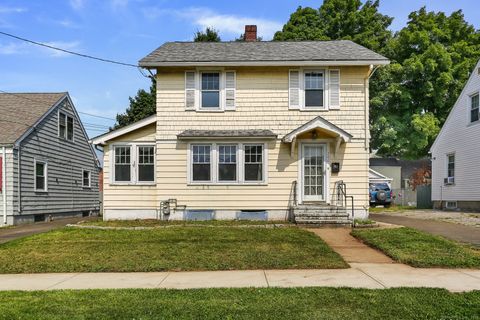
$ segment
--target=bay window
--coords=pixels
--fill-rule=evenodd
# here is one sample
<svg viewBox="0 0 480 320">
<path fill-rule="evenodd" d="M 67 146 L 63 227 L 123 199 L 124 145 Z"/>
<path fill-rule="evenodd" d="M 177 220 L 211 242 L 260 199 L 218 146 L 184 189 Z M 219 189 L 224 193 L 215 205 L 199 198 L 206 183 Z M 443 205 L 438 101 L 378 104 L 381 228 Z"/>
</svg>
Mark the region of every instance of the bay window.
<svg viewBox="0 0 480 320">
<path fill-rule="evenodd" d="M 200 144 L 191 144 L 189 149 L 190 151 L 189 169 L 190 183 L 226 184 L 260 184 L 266 182 L 266 163 L 265 148 L 263 143 L 204 143 Z"/>
</svg>

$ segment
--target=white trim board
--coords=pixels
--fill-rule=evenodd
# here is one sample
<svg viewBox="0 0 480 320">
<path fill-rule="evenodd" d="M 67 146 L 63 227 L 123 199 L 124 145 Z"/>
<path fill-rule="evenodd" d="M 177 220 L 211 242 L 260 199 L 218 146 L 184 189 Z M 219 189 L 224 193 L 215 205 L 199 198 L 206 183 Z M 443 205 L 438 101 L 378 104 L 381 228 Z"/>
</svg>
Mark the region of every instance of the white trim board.
<svg viewBox="0 0 480 320">
<path fill-rule="evenodd" d="M 105 145 L 107 141 L 111 140 L 115 138 L 134 131 L 138 129 L 142 128 L 156 122 L 157 115 L 155 114 L 144 119 L 124 127 L 93 138 L 89 141 L 94 145 Z"/>
</svg>

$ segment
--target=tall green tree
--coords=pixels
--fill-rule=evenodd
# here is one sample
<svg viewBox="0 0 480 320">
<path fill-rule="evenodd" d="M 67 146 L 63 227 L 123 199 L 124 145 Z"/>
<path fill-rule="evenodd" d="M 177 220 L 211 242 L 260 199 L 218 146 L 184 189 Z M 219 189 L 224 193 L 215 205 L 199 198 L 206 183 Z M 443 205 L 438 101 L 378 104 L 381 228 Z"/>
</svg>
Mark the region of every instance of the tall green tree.
<svg viewBox="0 0 480 320">
<path fill-rule="evenodd" d="M 219 31 L 218 31 L 211 27 L 207 27 L 204 31 L 196 31 L 194 35 L 194 42 L 220 42 L 221 40 L 220 36 L 219 35 Z"/>
<path fill-rule="evenodd" d="M 154 77 L 151 77 L 152 82 L 149 91 L 142 89 L 138 90 L 135 97 L 129 97 L 130 104 L 125 113 L 117 114 L 116 119 L 116 123 L 112 129 L 117 129 L 143 119 L 156 113 L 156 82 Z"/>
<path fill-rule="evenodd" d="M 359 0 L 325 0 L 319 9 L 315 9 L 308 7 L 303 8 L 299 7 L 295 12 L 291 14 L 289 21 L 283 26 L 282 31 L 275 32 L 274 40 L 280 41 L 297 40 L 351 40 L 366 47 L 376 51 L 381 51 L 390 39 L 393 34 L 388 29 L 393 19 L 386 15 L 381 14 L 378 10 L 379 4 L 379 0 L 374 1 L 368 0 L 364 4 Z"/>
<path fill-rule="evenodd" d="M 472 69 L 480 56 L 480 32 L 465 21 L 462 11 L 457 11 L 448 16 L 441 12 L 428 12 L 424 6 L 419 10 L 411 13 L 406 27 L 398 32 L 383 51 L 392 61 L 391 65 L 380 69 L 373 77 L 371 83 L 371 128 L 372 138 L 371 149 L 378 150 L 378 154 L 410 158 L 419 158 L 427 155 L 428 151 L 461 91 Z"/>
</svg>

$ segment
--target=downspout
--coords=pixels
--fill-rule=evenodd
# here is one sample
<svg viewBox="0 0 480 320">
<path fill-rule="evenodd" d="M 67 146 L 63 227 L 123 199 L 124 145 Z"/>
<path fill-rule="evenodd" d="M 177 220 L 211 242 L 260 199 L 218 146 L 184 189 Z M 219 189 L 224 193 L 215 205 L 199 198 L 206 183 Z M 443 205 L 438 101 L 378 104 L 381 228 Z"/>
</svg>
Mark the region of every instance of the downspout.
<svg viewBox="0 0 480 320">
<path fill-rule="evenodd" d="M 370 132 L 369 129 L 369 81 L 379 66 L 375 66 L 371 65 L 369 67 L 369 71 L 366 78 L 364 80 L 365 96 L 364 94 L 365 112 L 365 149 L 369 149 Z"/>
<path fill-rule="evenodd" d="M 2 186 L 2 191 L 3 219 L 3 224 L 6 225 L 7 223 L 7 205 L 6 200 L 7 202 L 6 187 L 6 148 L 4 145 L 2 148 L 2 182 L 1 180 Z"/>
</svg>

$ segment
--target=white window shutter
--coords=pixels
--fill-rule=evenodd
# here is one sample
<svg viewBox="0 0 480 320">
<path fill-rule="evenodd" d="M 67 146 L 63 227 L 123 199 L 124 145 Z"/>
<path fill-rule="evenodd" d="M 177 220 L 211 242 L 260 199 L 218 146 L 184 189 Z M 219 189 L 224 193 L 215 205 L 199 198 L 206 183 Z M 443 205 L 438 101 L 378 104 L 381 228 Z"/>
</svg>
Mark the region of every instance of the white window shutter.
<svg viewBox="0 0 480 320">
<path fill-rule="evenodd" d="M 300 107 L 300 71 L 298 70 L 290 70 L 289 73 L 289 109 L 299 109 Z"/>
<path fill-rule="evenodd" d="M 195 110 L 196 108 L 196 72 L 192 71 L 186 71 L 185 74 L 185 110 Z"/>
<path fill-rule="evenodd" d="M 235 110 L 236 108 L 236 72 L 234 71 L 226 71 L 225 74 L 225 110 Z"/>
<path fill-rule="evenodd" d="M 329 109 L 340 109 L 340 70 L 336 69 L 333 69 L 329 70 Z"/>
</svg>

